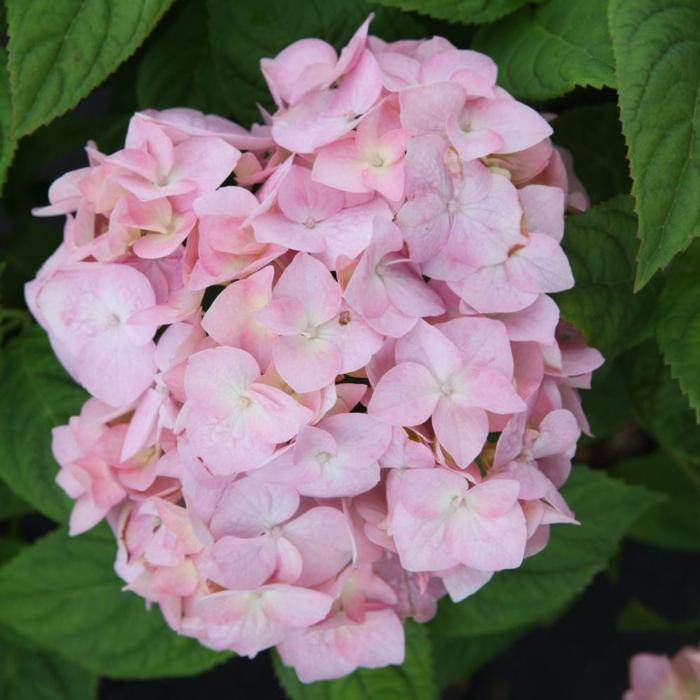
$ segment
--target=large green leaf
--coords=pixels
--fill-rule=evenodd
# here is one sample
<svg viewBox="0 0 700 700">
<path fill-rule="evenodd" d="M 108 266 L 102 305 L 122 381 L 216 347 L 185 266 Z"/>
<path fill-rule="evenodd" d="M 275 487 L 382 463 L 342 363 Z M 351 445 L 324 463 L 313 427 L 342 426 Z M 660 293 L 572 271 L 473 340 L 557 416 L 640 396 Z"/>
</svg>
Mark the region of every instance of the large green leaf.
<svg viewBox="0 0 700 700">
<path fill-rule="evenodd" d="M 628 459 L 614 466 L 613 473 L 631 483 L 641 484 L 653 490 L 667 495 L 668 499 L 649 510 L 635 525 L 630 534 L 637 539 L 662 547 L 700 550 L 700 519 L 698 515 L 698 503 L 700 499 L 700 470 L 689 463 L 658 451 L 649 455 Z"/>
<path fill-rule="evenodd" d="M 6 398 L 0 404 L 0 474 L 16 494 L 46 515 L 58 521 L 64 521 L 70 509 L 70 501 L 55 483 L 57 467 L 51 452 L 51 428 L 66 423 L 70 416 L 78 413 L 86 395 L 60 366 L 42 329 L 35 327 L 12 343 L 6 350 L 0 380 L 0 394 Z"/>
<path fill-rule="evenodd" d="M 0 565 L 11 559 L 23 549 L 25 545 L 23 541 L 15 537 L 11 537 L 2 535 L 4 536 L 0 536 Z"/>
<path fill-rule="evenodd" d="M 433 676 L 430 640 L 425 627 L 412 621 L 407 621 L 405 625 L 406 635 L 406 658 L 403 666 L 393 666 L 377 669 L 359 669 L 348 676 L 337 680 L 304 684 L 299 681 L 294 670 L 283 665 L 278 656 L 274 655 L 274 666 L 279 682 L 291 700 L 436 700 L 438 693 Z"/>
<path fill-rule="evenodd" d="M 5 700 L 90 700 L 96 697 L 97 687 L 97 678 L 91 674 L 57 656 L 11 645 L 0 641 L 0 696 Z"/>
<path fill-rule="evenodd" d="M 524 5 L 532 2 L 532 0 L 379 0 L 379 4 L 417 12 L 452 22 L 475 23 L 473 24 L 491 22 L 515 11 Z M 537 3 L 543 0 L 533 0 Z"/>
<path fill-rule="evenodd" d="M 695 0 L 612 0 L 610 6 L 610 24 L 614 48 L 622 121 L 629 150 L 639 224 L 640 249 L 636 285 L 641 288 L 700 232 L 700 40 L 700 4 Z"/>
<path fill-rule="evenodd" d="M 48 650 L 54 651 L 100 675 L 139 678 L 195 674 L 218 663 L 228 655 L 208 651 L 195 641 L 178 635 L 167 627 L 157 607 L 147 611 L 144 601 L 134 594 L 120 590 L 122 584 L 112 570 L 117 548 L 113 536 L 105 525 L 72 539 L 63 529 L 53 532 L 16 556 L 0 570 L 0 623 Z"/>
<path fill-rule="evenodd" d="M 440 688 L 444 689 L 473 674 L 513 644 L 526 632 L 528 628 L 521 628 L 497 633 L 459 638 L 432 635 L 433 652 L 436 682 Z"/>
<path fill-rule="evenodd" d="M 654 330 L 653 318 L 656 301 L 656 289 L 652 287 L 637 294 L 633 294 L 636 220 L 630 196 L 620 196 L 593 208 L 583 215 L 567 217 L 564 248 L 569 258 L 576 282 L 576 287 L 556 296 L 564 317 L 571 321 L 587 335 L 592 344 L 599 348 L 609 358 L 652 335 Z"/>
<path fill-rule="evenodd" d="M 17 138 L 33 131 L 74 106 L 109 75 L 138 48 L 174 0 L 7 0 L 8 19 L 10 83 L 13 101 L 13 136 Z"/>
<path fill-rule="evenodd" d="M 5 700 L 91 700 L 97 696 L 97 677 L 57 656 L 14 644 L 0 638 L 0 699 Z"/>
<path fill-rule="evenodd" d="M 619 365 L 625 357 L 619 357 L 612 360 L 607 359 L 603 366 L 598 369 L 593 373 L 591 390 L 581 392 L 581 398 L 585 414 L 589 422 L 592 435 L 596 438 L 604 438 L 610 436 L 632 420 L 632 413 L 631 400 Z M 583 449 L 589 439 L 584 437 L 579 447 Z M 581 456 L 581 461 L 586 462 L 586 458 Z"/>
<path fill-rule="evenodd" d="M 554 129 L 553 141 L 558 145 L 564 146 L 572 153 L 576 175 L 581 180 L 594 204 L 604 201 L 616 195 L 630 192 L 631 184 L 624 140 L 622 133 L 617 105 L 610 103 L 580 106 L 563 112 L 551 123 Z"/>
<path fill-rule="evenodd" d="M 665 365 L 655 341 L 649 341 L 621 357 L 621 366 L 632 402 L 632 406 L 638 422 L 663 446 L 666 451 L 680 459 L 691 462 L 697 462 L 700 454 L 700 429 L 697 424 L 694 412 L 681 392 L 678 382 L 672 378 L 669 368 Z"/>
<path fill-rule="evenodd" d="M 9 82 L 9 76 L 7 70 L 7 57 L 4 49 L 0 49 L 0 193 L 1 195 L 6 178 L 7 171 L 13 159 L 16 148 L 16 140 L 10 137 L 11 107 L 11 100 Z"/>
<path fill-rule="evenodd" d="M 520 628 L 558 612 L 588 585 L 594 575 L 604 569 L 622 538 L 641 515 L 658 501 L 659 496 L 641 487 L 628 485 L 582 466 L 576 466 L 562 493 L 575 512 L 581 526 L 557 525 L 552 527 L 550 542 L 544 551 L 527 560 L 518 570 L 497 573 L 490 583 L 473 596 L 458 604 L 445 600 L 441 602 L 437 618 L 432 622 L 434 633 L 448 636 L 476 636 Z"/>
<path fill-rule="evenodd" d="M 696 412 L 697 420 L 700 424 L 700 245 L 696 244 L 680 259 L 674 265 L 670 271 L 660 299 L 657 329 L 657 338 L 665 360 L 670 365 L 672 374 L 678 380 L 682 390 L 688 397 L 690 403 Z"/>
<path fill-rule="evenodd" d="M 292 42 L 305 37 L 318 37 L 341 48 L 375 7 L 363 0 L 307 0 L 303 3 L 286 0 L 268 0 L 264 3 L 257 0 L 207 0 L 209 18 L 212 58 L 231 114 L 245 125 L 260 119 L 255 102 L 271 108 L 271 100 L 258 63 L 262 57 L 273 57 Z M 408 15 L 392 9 L 379 7 L 370 28 L 370 33 L 386 38 L 416 38 L 423 33 L 420 25 Z"/>
<path fill-rule="evenodd" d="M 547 0 L 537 7 L 526 7 L 498 22 L 481 27 L 475 35 L 474 48 L 492 56 L 499 65 L 499 83 L 518 97 L 542 100 L 562 95 L 575 87 L 588 85 L 598 88 L 615 85 L 614 62 L 610 45 L 606 10 L 608 0 L 588 0 L 584 2 L 568 0 Z"/>
<path fill-rule="evenodd" d="M 136 88 L 139 102 L 141 108 L 191 107 L 206 112 L 225 113 L 227 108 L 224 92 L 232 88 L 219 82 L 217 74 L 213 69 L 209 35 L 208 10 L 205 2 L 193 3 L 181 3 L 173 9 L 174 17 L 169 17 L 170 23 L 156 41 L 150 43 L 140 63 Z"/>
<path fill-rule="evenodd" d="M 0 481 L 0 520 L 9 519 L 32 511 L 31 507 L 16 495 L 4 482 Z"/>
</svg>

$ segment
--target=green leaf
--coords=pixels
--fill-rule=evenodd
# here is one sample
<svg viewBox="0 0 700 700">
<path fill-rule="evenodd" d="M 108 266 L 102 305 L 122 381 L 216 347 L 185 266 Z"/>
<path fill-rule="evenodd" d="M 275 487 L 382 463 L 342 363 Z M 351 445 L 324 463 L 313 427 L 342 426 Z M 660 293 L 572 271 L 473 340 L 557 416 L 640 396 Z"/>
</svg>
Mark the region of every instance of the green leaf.
<svg viewBox="0 0 700 700">
<path fill-rule="evenodd" d="M 16 140 L 10 137 L 11 107 L 11 99 L 9 81 L 9 76 L 7 70 L 7 57 L 4 49 L 0 49 L 0 196 L 6 179 L 7 171 L 13 159 L 17 144 Z"/>
<path fill-rule="evenodd" d="M 522 628 L 498 633 L 458 638 L 433 635 L 432 640 L 436 681 L 438 686 L 442 690 L 473 674 L 500 654 L 513 644 L 526 632 L 528 628 Z"/>
<path fill-rule="evenodd" d="M 0 395 L 18 399 L 0 401 L 0 475 L 17 495 L 46 515 L 58 521 L 64 521 L 70 509 L 70 500 L 54 482 L 58 468 L 51 454 L 51 428 L 66 423 L 70 416 L 78 413 L 86 395 L 61 367 L 48 342 L 45 332 L 37 326 L 9 345 L 6 350 L 0 381 Z"/>
<path fill-rule="evenodd" d="M 138 100 L 141 108 L 191 107 L 206 112 L 222 113 L 226 111 L 226 100 L 223 93 L 230 88 L 219 82 L 213 68 L 209 39 L 208 12 L 205 2 L 178 4 L 173 11 L 175 15 L 156 41 L 150 43 L 140 63 L 136 88 Z"/>
<path fill-rule="evenodd" d="M 430 642 L 425 626 L 409 620 L 405 623 L 406 639 L 406 658 L 403 666 L 390 666 L 378 669 L 359 669 L 342 679 L 304 684 L 299 681 L 294 670 L 284 665 L 275 653 L 273 659 L 274 668 L 279 681 L 290 700 L 437 700 L 438 694 L 433 675 Z"/>
<path fill-rule="evenodd" d="M 629 150 L 639 224 L 640 246 L 636 285 L 640 289 L 700 232 L 700 26 L 700 4 L 695 0 L 612 0 L 610 6 L 610 22 L 615 57 L 622 122 Z"/>
<path fill-rule="evenodd" d="M 55 655 L 44 653 L 33 649 L 15 645 L 0 638 L 0 697 L 4 700 L 93 700 L 97 694 L 97 677 Z"/>
<path fill-rule="evenodd" d="M 700 499 L 700 470 L 688 463 L 671 457 L 660 451 L 652 454 L 626 460 L 613 467 L 613 473 L 629 483 L 640 484 L 650 489 L 669 496 L 664 502 L 650 509 L 635 525 L 630 534 L 636 539 L 661 547 L 700 550 L 700 518 L 698 518 L 698 503 Z"/>
<path fill-rule="evenodd" d="M 438 615 L 432 624 L 435 633 L 447 636 L 477 636 L 521 628 L 558 612 L 588 585 L 596 573 L 604 569 L 622 538 L 641 515 L 658 501 L 658 496 L 641 487 L 628 485 L 582 466 L 575 466 L 569 480 L 563 489 L 563 494 L 582 525 L 552 525 L 550 541 L 545 550 L 529 559 L 517 570 L 498 573 L 487 586 L 461 603 L 455 604 L 446 599 L 440 603 Z"/>
<path fill-rule="evenodd" d="M 307 0 L 303 3 L 286 0 L 269 0 L 263 3 L 256 0 L 207 0 L 212 57 L 231 115 L 245 125 L 260 119 L 256 102 L 271 108 L 272 104 L 267 87 L 260 71 L 259 62 L 262 57 L 273 57 L 292 42 L 305 37 L 319 37 L 339 48 L 343 46 L 375 7 L 363 0 Z M 370 28 L 371 33 L 386 39 L 399 38 L 411 38 L 422 35 L 422 28 L 413 18 L 395 10 L 379 7 Z"/>
<path fill-rule="evenodd" d="M 7 0 L 8 19 L 10 83 L 13 101 L 12 131 L 15 138 L 28 134 L 74 106 L 109 75 L 136 50 L 174 0 L 36 0 Z"/>
<path fill-rule="evenodd" d="M 682 394 L 678 383 L 671 375 L 668 367 L 664 365 L 662 357 L 655 342 L 651 341 L 641 345 L 623 356 L 621 365 L 637 420 L 658 442 L 668 452 L 678 458 L 692 463 L 698 460 L 700 453 L 700 430 L 695 419 L 695 414 Z"/>
<path fill-rule="evenodd" d="M 604 438 L 612 435 L 624 425 L 632 420 L 632 408 L 630 404 L 630 397 L 619 365 L 621 357 L 614 360 L 606 360 L 603 366 L 593 373 L 591 390 L 581 392 L 581 396 L 584 412 L 589 422 L 592 434 L 596 438 Z M 589 438 L 583 437 L 581 448 Z M 586 461 L 585 456 L 582 461 Z"/>
<path fill-rule="evenodd" d="M 665 619 L 638 601 L 632 599 L 617 617 L 617 627 L 619 631 L 624 633 L 667 632 L 678 634 L 697 636 L 700 631 L 700 620 L 669 621 Z"/>
<path fill-rule="evenodd" d="M 117 548 L 112 534 L 105 525 L 72 539 L 63 529 L 55 531 L 21 552 L 0 570 L 0 623 L 44 648 L 54 651 L 100 675 L 117 678 L 142 678 L 196 674 L 218 663 L 229 655 L 206 650 L 195 641 L 178 635 L 167 627 L 157 607 L 147 611 L 144 600 L 132 593 L 120 590 L 122 584 L 112 570 Z"/>
<path fill-rule="evenodd" d="M 617 106 L 611 103 L 602 103 L 577 107 L 563 112 L 553 121 L 554 134 L 552 138 L 557 145 L 564 146 L 572 153 L 577 177 L 581 180 L 594 204 L 604 201 L 616 195 L 630 193 L 631 185 L 628 164 L 626 160 L 626 148 L 621 128 Z"/>
<path fill-rule="evenodd" d="M 379 4 L 398 8 L 409 11 L 415 11 L 439 19 L 470 24 L 475 24 L 491 22 L 515 11 L 532 0 L 379 0 Z M 534 0 L 534 2 L 542 2 L 542 0 Z"/>
<path fill-rule="evenodd" d="M 651 336 L 654 330 L 653 315 L 656 303 L 656 291 L 654 287 L 635 295 L 633 291 L 636 220 L 631 197 L 622 195 L 595 207 L 582 215 L 568 216 L 563 246 L 569 258 L 576 283 L 574 288 L 556 296 L 563 316 L 582 330 L 594 346 L 599 347 L 609 359 L 613 356 Z"/>
<path fill-rule="evenodd" d="M 695 409 L 697 420 L 700 424 L 700 245 L 695 245 L 681 258 L 677 261 L 669 272 L 663 291 L 660 298 L 657 328 L 657 338 L 665 360 L 670 365 L 672 375 L 677 378 L 682 390 L 687 396 L 691 406 Z"/>
<path fill-rule="evenodd" d="M 614 64 L 609 37 L 606 11 L 608 0 L 587 0 L 583 2 L 568 0 L 549 0 L 536 7 L 526 7 L 499 22 L 479 28 L 472 47 L 493 57 L 499 66 L 499 83 L 520 98 L 543 100 L 559 96 L 578 86 L 590 86 L 598 88 L 615 85 Z"/>
<path fill-rule="evenodd" d="M 25 544 L 23 541 L 15 537 L 0 536 L 0 565 L 1 565 L 10 560 L 24 548 Z"/>
<path fill-rule="evenodd" d="M 31 512 L 32 508 L 15 494 L 4 482 L 0 481 L 0 521 L 16 517 Z"/>
</svg>

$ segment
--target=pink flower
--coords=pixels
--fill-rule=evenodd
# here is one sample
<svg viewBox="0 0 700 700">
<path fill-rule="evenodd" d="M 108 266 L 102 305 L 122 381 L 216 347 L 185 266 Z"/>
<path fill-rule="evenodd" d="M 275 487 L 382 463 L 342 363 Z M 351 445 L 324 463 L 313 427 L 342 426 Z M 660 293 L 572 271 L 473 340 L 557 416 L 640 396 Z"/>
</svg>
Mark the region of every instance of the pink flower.
<svg viewBox="0 0 700 700">
<path fill-rule="evenodd" d="M 198 257 L 193 269 L 190 284 L 193 289 L 201 289 L 248 275 L 263 267 L 284 252 L 284 248 L 258 242 L 255 238 L 248 219 L 260 209 L 260 204 L 254 194 L 241 187 L 223 187 L 194 201 L 193 208 L 199 219 L 199 235 L 197 250 Z"/>
<path fill-rule="evenodd" d="M 494 99 L 481 98 L 467 101 L 462 111 L 449 116 L 447 121 L 446 132 L 452 144 L 465 162 L 486 156 L 491 153 L 510 153 L 522 151 L 538 143 L 552 134 L 552 128 L 536 111 L 505 94 Z"/>
<path fill-rule="evenodd" d="M 118 178 L 119 185 L 145 203 L 161 198 L 194 193 L 202 194 L 215 190 L 226 178 L 233 169 L 241 154 L 238 150 L 217 137 L 205 136 L 192 137 L 175 145 L 163 130 L 152 122 L 140 121 L 133 124 L 129 147 L 110 156 L 107 162 L 125 173 Z"/>
<path fill-rule="evenodd" d="M 374 234 L 369 246 L 361 258 L 344 293 L 345 298 L 349 305 L 360 313 L 369 326 L 378 332 L 393 337 L 400 337 L 406 334 L 420 317 L 437 316 L 444 312 L 444 306 L 438 295 L 424 283 L 417 266 L 402 254 L 403 240 L 397 227 L 385 218 L 375 218 L 374 223 Z"/>
<path fill-rule="evenodd" d="M 380 474 L 379 460 L 388 447 L 391 439 L 391 428 L 368 415 L 341 413 L 323 419 L 315 426 L 306 426 L 300 431 L 293 447 L 282 452 L 260 471 L 259 476 L 263 479 L 290 484 L 302 495 L 325 498 L 357 495 L 367 491 L 379 482 Z"/>
<path fill-rule="evenodd" d="M 412 331 L 397 342 L 396 349 L 397 364 L 379 380 L 368 408 L 369 413 L 394 425 L 417 426 L 432 417 L 437 438 L 460 466 L 465 467 L 479 454 L 489 432 L 487 411 L 506 414 L 522 411 L 525 406 L 511 385 L 512 360 L 504 329 L 498 323 L 487 319 L 464 318 L 434 327 L 420 320 Z M 486 340 L 487 345 L 480 345 L 477 338 Z M 494 331 L 490 339 L 487 329 Z"/>
<path fill-rule="evenodd" d="M 450 260 L 472 268 L 504 262 L 511 247 L 523 241 L 520 226 L 522 212 L 515 187 L 502 175 L 495 174 L 478 161 L 460 164 L 456 175 L 450 172 L 446 160 L 449 156 L 448 146 L 444 139 L 435 133 L 412 140 L 406 160 L 406 186 L 408 201 L 398 212 L 397 222 L 407 241 L 412 260 L 424 262 L 443 249 Z"/>
<path fill-rule="evenodd" d="M 266 368 L 272 360 L 271 344 L 275 334 L 257 321 L 256 314 L 269 303 L 272 293 L 272 284 L 274 272 L 270 265 L 244 279 L 230 284 L 214 301 L 202 319 L 202 327 L 217 343 L 240 348 L 250 353 L 257 361 L 261 367 Z"/>
<path fill-rule="evenodd" d="M 400 200 L 404 190 L 404 165 L 403 158 L 412 133 L 408 130 L 401 128 L 398 112 L 386 99 L 362 121 L 353 135 L 321 149 L 314 162 L 313 176 L 316 181 L 345 191 L 358 193 L 376 191 L 391 200 Z"/>
<path fill-rule="evenodd" d="M 253 657 L 260 651 L 281 642 L 296 629 L 307 627 L 323 619 L 329 611 L 333 599 L 329 595 L 314 590 L 282 584 L 270 584 L 251 591 L 223 591 L 200 598 L 195 608 L 202 621 L 204 629 L 202 640 L 206 645 L 216 649 L 234 649 L 238 654 Z"/>
<path fill-rule="evenodd" d="M 187 400 L 183 409 L 183 420 L 188 438 L 194 450 L 214 473 L 227 474 L 256 468 L 273 453 L 275 446 L 288 440 L 311 418 L 311 412 L 280 390 L 259 382 L 261 368 L 251 354 L 236 348 L 220 347 L 195 354 L 189 361 L 185 375 L 185 387 Z"/>
<path fill-rule="evenodd" d="M 470 486 L 465 476 L 443 469 L 416 469 L 406 472 L 401 482 L 399 497 L 392 514 L 392 532 L 403 567 L 410 571 L 443 570 L 461 564 L 487 572 L 518 567 L 523 560 L 526 537 L 525 517 L 517 500 L 519 491 L 519 482 L 498 479 Z"/>
<path fill-rule="evenodd" d="M 26 288 L 27 305 L 45 330 L 60 361 L 92 395 L 79 414 L 53 432 L 59 484 L 74 501 L 69 532 L 77 535 L 106 517 L 119 543 L 115 568 L 129 590 L 158 605 L 171 628 L 210 647 L 252 656 L 274 645 L 303 682 L 341 677 L 354 671 L 404 662 L 404 619 L 430 620 L 444 595 L 458 602 L 486 587 L 495 572 L 517 566 L 546 547 L 552 524 L 578 522 L 561 495 L 580 433 L 589 430 L 578 394 L 603 359 L 561 316 L 551 294 L 574 284 L 562 244 L 565 209 L 583 210 L 588 202 L 566 152 L 551 145 L 548 120 L 496 86 L 496 64 L 479 52 L 459 50 L 444 38 L 387 42 L 368 35 L 369 17 L 339 54 L 321 39 L 305 38 L 260 64 L 277 109 L 248 130 L 224 118 L 182 108 L 136 113 L 130 121 L 124 148 L 110 155 L 87 143 L 87 166 L 58 178 L 37 215 L 66 214 L 62 242 Z M 686 653 L 678 663 L 635 664 L 629 700 L 657 700 L 646 689 L 682 687 L 696 658 Z"/>
<path fill-rule="evenodd" d="M 336 508 L 325 506 L 314 507 L 299 513 L 300 500 L 296 490 L 290 486 L 264 483 L 246 476 L 230 485 L 224 492 L 213 513 L 210 526 L 216 541 L 210 551 L 209 578 L 227 588 L 241 590 L 253 589 L 273 579 L 278 582 L 307 586 L 315 586 L 333 577 L 351 560 L 352 544 L 345 516 Z"/>
<path fill-rule="evenodd" d="M 365 364 L 381 343 L 381 338 L 362 321 L 343 308 L 340 288 L 324 265 L 307 254 L 297 254 L 274 287 L 272 300 L 256 317 L 260 323 L 278 334 L 271 348 L 275 365 L 282 378 L 296 391 L 309 392 L 333 383 L 337 375 L 359 369 Z"/>
<path fill-rule="evenodd" d="M 643 653 L 635 655 L 630 662 L 630 674 L 631 688 L 623 695 L 623 700 L 694 700 L 697 696 L 700 685 L 700 653 L 695 647 L 685 647 L 677 652 L 672 659 L 662 655 Z"/>
<path fill-rule="evenodd" d="M 277 201 L 278 211 L 271 211 L 255 217 L 252 223 L 257 241 L 318 254 L 330 269 L 334 269 L 336 260 L 341 255 L 352 258 L 365 249 L 371 237 L 373 220 L 376 215 L 390 215 L 390 208 L 379 198 L 366 203 L 348 207 L 345 196 L 339 191 L 313 181 L 310 170 L 294 165 L 280 185 Z"/>
<path fill-rule="evenodd" d="M 152 306 L 155 302 L 154 292 L 146 277 L 132 267 L 116 264 L 80 263 L 57 272 L 41 285 L 33 303 L 35 314 L 47 331 L 54 349 L 66 368 L 94 396 L 113 406 L 125 406 L 135 400 L 151 383 L 155 374 L 153 335 L 156 327 L 130 323 L 131 316 L 140 310 Z"/>
<path fill-rule="evenodd" d="M 348 674 L 360 666 L 373 668 L 402 663 L 404 659 L 404 638 L 403 627 L 396 613 L 388 607 L 396 602 L 396 597 L 391 588 L 380 578 L 365 568 L 348 569 L 329 590 L 336 598 L 333 615 L 321 623 L 302 631 L 294 632 L 280 644 L 279 651 L 284 662 L 294 667 L 303 682 L 337 678 Z"/>
</svg>

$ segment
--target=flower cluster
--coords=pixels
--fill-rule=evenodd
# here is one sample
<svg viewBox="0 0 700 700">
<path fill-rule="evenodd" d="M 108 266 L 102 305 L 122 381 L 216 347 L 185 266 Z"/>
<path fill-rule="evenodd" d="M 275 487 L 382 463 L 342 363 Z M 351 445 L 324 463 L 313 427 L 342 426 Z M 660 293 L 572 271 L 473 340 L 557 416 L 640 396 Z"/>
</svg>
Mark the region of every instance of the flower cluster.
<svg viewBox="0 0 700 700">
<path fill-rule="evenodd" d="M 571 172 L 567 153 L 551 145 L 549 121 L 496 86 L 496 65 L 483 54 L 457 49 L 445 39 L 388 43 L 367 35 L 369 19 L 340 54 L 320 39 L 300 40 L 261 65 L 278 110 L 249 131 L 221 118 L 185 109 L 139 112 L 131 120 L 123 149 L 107 156 L 88 144 L 89 165 L 56 180 L 39 215 L 66 214 L 64 241 L 26 289 L 28 303 L 67 371 L 92 394 L 79 415 L 53 432 L 59 484 L 75 501 L 70 528 L 77 535 L 106 517 L 118 538 L 117 570 L 129 589 L 158 604 L 172 628 L 211 647 L 251 656 L 274 645 L 303 681 L 342 676 L 357 668 L 400 663 L 404 655 L 403 619 L 430 620 L 442 595 L 459 602 L 486 584 L 495 572 L 515 568 L 546 545 L 551 524 L 576 522 L 558 490 L 568 477 L 578 436 L 588 428 L 577 396 L 603 358 L 563 321 L 550 294 L 573 286 L 572 274 L 561 246 L 565 209 L 584 210 L 587 197 Z"/>
<path fill-rule="evenodd" d="M 631 687 L 624 695 L 623 700 L 698 700 L 700 696 L 700 649 L 693 647 L 683 647 L 670 660 L 667 656 L 644 653 L 635 655 L 630 662 L 630 677 Z"/>
</svg>

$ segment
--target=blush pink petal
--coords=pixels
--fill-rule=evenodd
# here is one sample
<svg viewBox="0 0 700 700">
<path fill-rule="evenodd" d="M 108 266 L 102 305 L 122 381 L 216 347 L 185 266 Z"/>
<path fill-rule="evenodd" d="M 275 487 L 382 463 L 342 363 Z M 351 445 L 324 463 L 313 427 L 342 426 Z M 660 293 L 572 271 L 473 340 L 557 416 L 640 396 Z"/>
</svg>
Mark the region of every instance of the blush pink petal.
<svg viewBox="0 0 700 700">
<path fill-rule="evenodd" d="M 294 667 L 303 683 L 341 678 L 359 667 L 375 668 L 402 663 L 404 659 L 404 637 L 403 626 L 394 611 L 388 609 L 368 612 L 363 623 L 357 623 L 341 613 L 306 631 L 294 634 L 280 644 L 278 648 L 284 663 Z"/>
<path fill-rule="evenodd" d="M 257 361 L 261 367 L 267 367 L 272 359 L 270 347 L 274 334 L 256 320 L 256 313 L 267 305 L 271 297 L 274 271 L 270 265 L 242 280 L 235 282 L 224 289 L 216 298 L 202 319 L 202 326 L 206 332 L 220 344 L 238 347 L 250 353 Z"/>
<path fill-rule="evenodd" d="M 284 537 L 292 543 L 300 554 L 303 564 L 301 574 L 296 584 L 302 586 L 315 586 L 329 579 L 338 573 L 352 558 L 352 542 L 346 519 L 342 512 L 333 507 L 319 506 L 309 510 L 285 525 L 283 529 Z"/>
<path fill-rule="evenodd" d="M 230 535 L 241 538 L 252 538 L 293 517 L 299 506 L 299 496 L 293 488 L 284 485 L 264 483 L 250 477 L 244 477 L 234 482 L 226 488 L 212 515 L 211 522 L 211 530 L 215 537 Z"/>
</svg>

